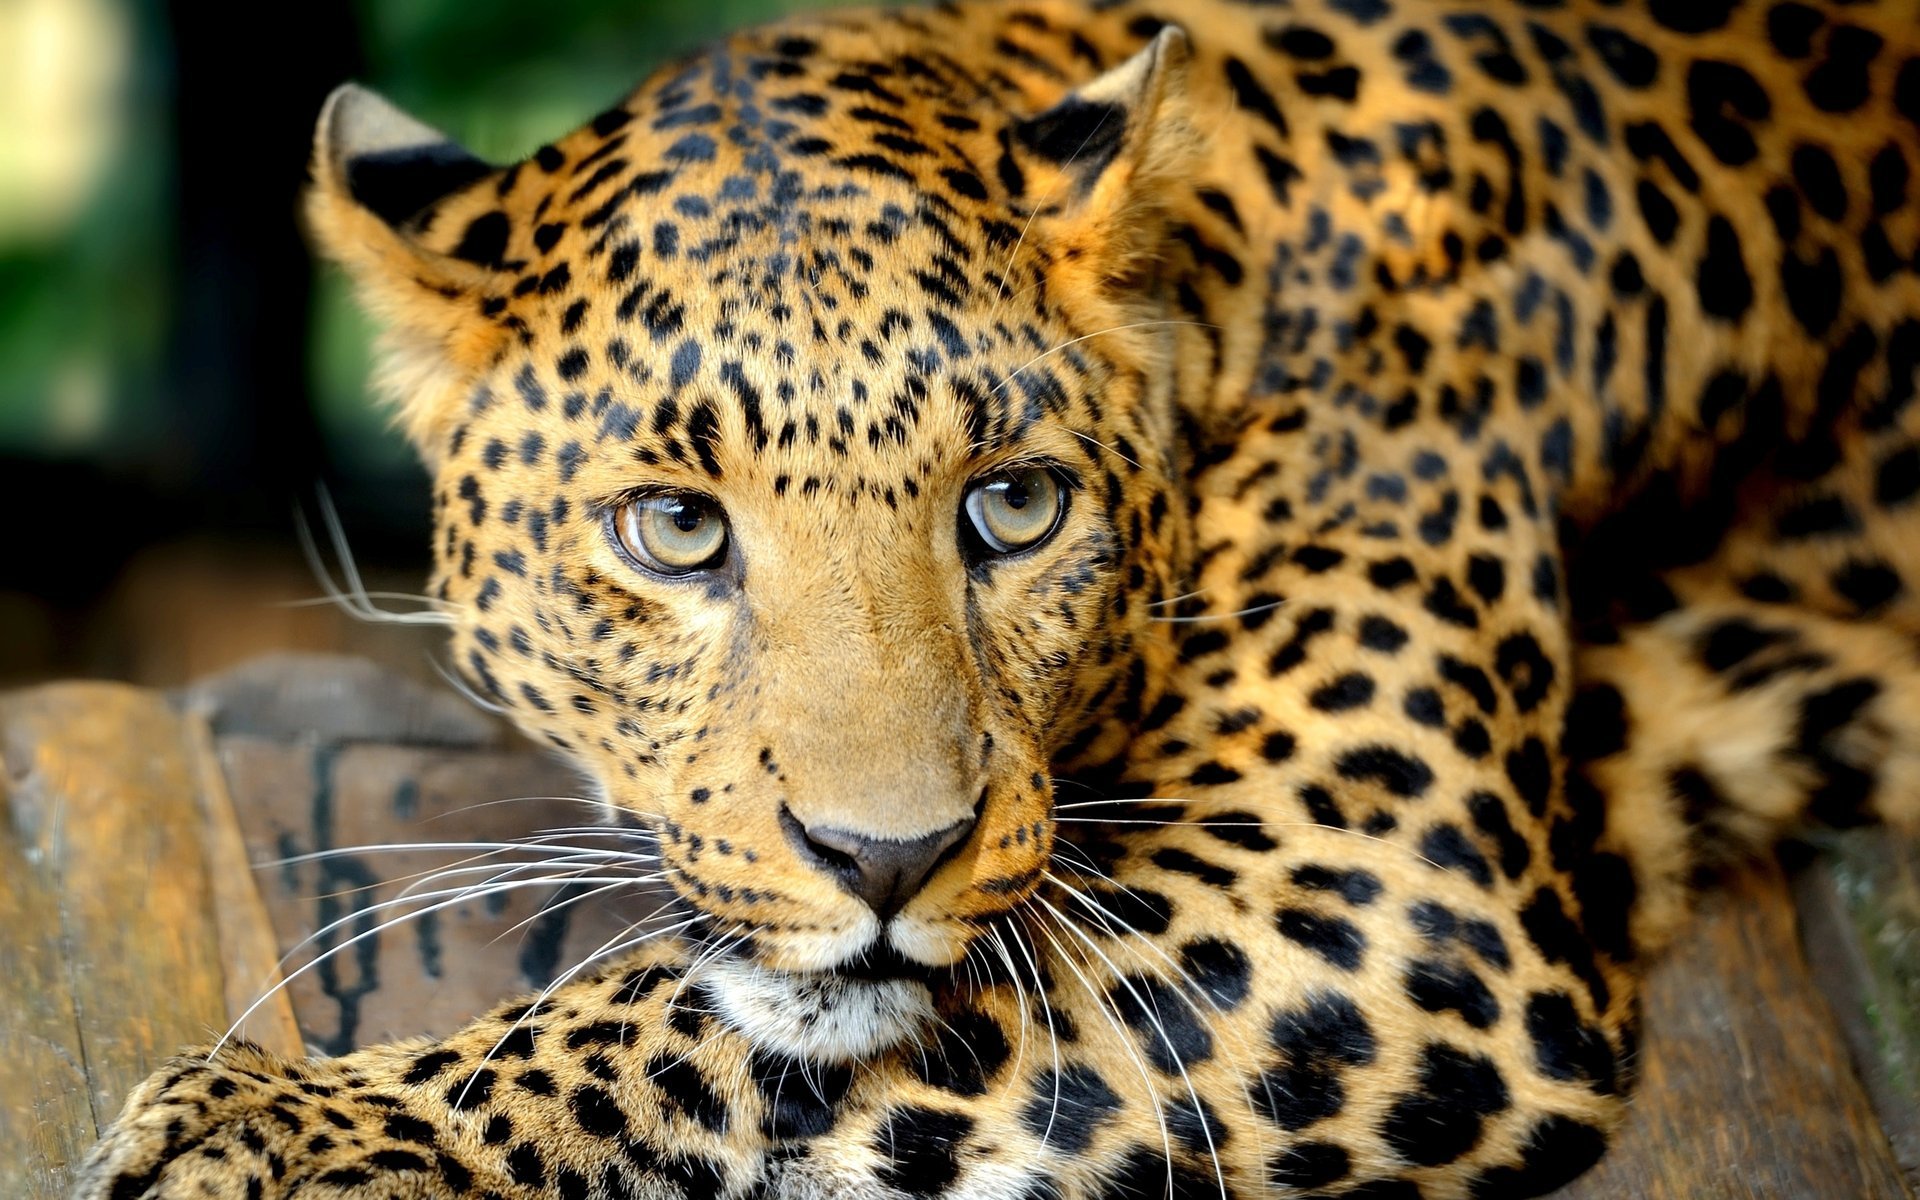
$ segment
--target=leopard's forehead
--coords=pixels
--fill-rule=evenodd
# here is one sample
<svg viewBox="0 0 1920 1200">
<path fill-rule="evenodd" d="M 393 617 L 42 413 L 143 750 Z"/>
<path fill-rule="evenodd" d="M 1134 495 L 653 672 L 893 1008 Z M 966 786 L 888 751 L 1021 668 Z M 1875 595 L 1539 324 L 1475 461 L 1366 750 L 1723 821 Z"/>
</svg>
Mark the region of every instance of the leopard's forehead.
<svg viewBox="0 0 1920 1200">
<path fill-rule="evenodd" d="M 976 83 L 922 58 L 850 61 L 809 38 L 769 32 L 726 43 L 670 69 L 585 126 L 442 208 L 430 231 L 452 256 L 493 272 L 481 312 L 515 332 L 471 404 L 477 425 L 569 423 L 577 468 L 590 471 L 591 446 L 617 449 L 620 467 L 684 469 L 711 477 L 754 470 L 785 488 L 897 497 L 925 486 L 937 460 L 1029 452 L 1036 428 L 1051 423 L 1103 441 L 1097 393 L 1110 371 L 1044 285 L 1051 249 L 1026 226 L 1034 215 L 1007 138 L 983 128 Z M 1072 437 L 1039 449 L 1071 454 Z"/>
</svg>

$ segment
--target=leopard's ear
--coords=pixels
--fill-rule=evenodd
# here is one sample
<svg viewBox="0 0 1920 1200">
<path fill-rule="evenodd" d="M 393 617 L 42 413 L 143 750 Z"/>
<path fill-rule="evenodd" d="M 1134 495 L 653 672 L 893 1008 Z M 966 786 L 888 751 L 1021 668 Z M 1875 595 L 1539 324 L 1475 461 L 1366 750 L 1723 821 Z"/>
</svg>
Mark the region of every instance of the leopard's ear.
<svg viewBox="0 0 1920 1200">
<path fill-rule="evenodd" d="M 320 251 L 344 267 L 357 284 L 361 302 L 383 327 L 377 386 L 395 403 L 400 425 L 431 465 L 477 376 L 500 352 L 510 332 L 490 314 L 487 297 L 499 290 L 509 223 L 492 205 L 496 169 L 368 89 L 349 84 L 334 90 L 321 110 L 315 134 L 306 209 L 311 235 Z"/>
<path fill-rule="evenodd" d="M 1188 113 L 1187 72 L 1190 45 L 1183 30 L 1171 25 L 1163 27 L 1148 45 L 1121 64 L 1081 86 L 1043 112 L 1015 123 L 1013 134 L 1040 176 L 1027 189 L 1061 254 L 1056 270 L 1088 269 L 1099 286 L 1124 289 L 1158 252 L 1163 238 L 1166 197 L 1196 159 L 1199 141 Z"/>
</svg>

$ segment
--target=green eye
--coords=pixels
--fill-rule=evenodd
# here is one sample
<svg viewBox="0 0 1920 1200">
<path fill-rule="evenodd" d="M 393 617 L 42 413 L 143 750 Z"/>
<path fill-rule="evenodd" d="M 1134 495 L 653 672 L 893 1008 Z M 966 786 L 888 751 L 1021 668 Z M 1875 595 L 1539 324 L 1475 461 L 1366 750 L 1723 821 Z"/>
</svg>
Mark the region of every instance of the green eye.
<svg viewBox="0 0 1920 1200">
<path fill-rule="evenodd" d="M 717 566 L 724 556 L 728 538 L 727 522 L 717 503 L 694 493 L 668 493 L 640 497 L 623 505 L 615 514 L 614 530 L 625 551 L 642 566 L 661 575 L 678 576 Z"/>
<path fill-rule="evenodd" d="M 1018 467 L 996 474 L 975 483 L 965 495 L 964 510 L 974 535 L 987 551 L 1002 556 L 1031 548 L 1046 539 L 1058 525 L 1065 506 L 1065 492 L 1055 472 L 1043 467 Z"/>
</svg>

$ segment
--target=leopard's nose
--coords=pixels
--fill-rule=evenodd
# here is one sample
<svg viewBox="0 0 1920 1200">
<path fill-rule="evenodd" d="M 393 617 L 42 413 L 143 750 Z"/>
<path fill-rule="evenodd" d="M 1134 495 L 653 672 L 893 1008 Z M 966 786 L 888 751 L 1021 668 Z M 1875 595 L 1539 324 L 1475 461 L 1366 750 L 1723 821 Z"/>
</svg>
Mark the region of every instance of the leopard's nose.
<svg viewBox="0 0 1920 1200">
<path fill-rule="evenodd" d="M 886 839 L 826 826 L 805 826 L 783 806 L 780 815 L 787 835 L 801 857 L 837 879 L 841 886 L 867 903 L 884 921 L 899 911 L 917 893 L 945 856 L 965 840 L 977 823 L 977 814 L 969 815 L 946 827 L 912 839 Z"/>
</svg>

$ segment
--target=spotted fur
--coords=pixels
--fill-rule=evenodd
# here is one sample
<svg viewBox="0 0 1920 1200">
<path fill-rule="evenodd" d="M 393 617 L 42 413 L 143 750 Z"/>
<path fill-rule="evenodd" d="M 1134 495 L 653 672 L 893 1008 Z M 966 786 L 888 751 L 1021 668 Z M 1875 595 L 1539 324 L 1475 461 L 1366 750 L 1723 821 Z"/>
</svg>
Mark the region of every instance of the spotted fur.
<svg viewBox="0 0 1920 1200">
<path fill-rule="evenodd" d="M 1344 1196 L 1399 1200 L 1536 1195 L 1600 1157 L 1632 1084 L 1635 982 L 1715 868 L 1794 824 L 1918 816 L 1920 303 L 1920 4 L 1725 0 L 966 1 L 937 7 L 805 18 L 744 33 L 665 69 L 586 127 L 506 169 L 486 165 L 365 91 L 343 89 L 320 121 L 312 225 L 388 326 L 386 385 L 435 479 L 435 585 L 474 687 L 583 766 L 662 858 L 688 937 L 651 943 L 442 1040 L 290 1061 L 240 1045 L 177 1061 L 143 1086 L 87 1166 L 78 1196 L 935 1197 Z M 622 504 L 660 488 L 706 495 L 725 510 L 733 546 L 723 564 L 677 580 L 648 575 L 611 534 Z M 969 555 L 962 495 L 997 469 L 1039 462 L 1063 480 L 1068 507 L 1051 539 L 1016 556 Z M 898 911 L 865 900 L 811 830 L 892 849 L 947 839 Z"/>
</svg>

